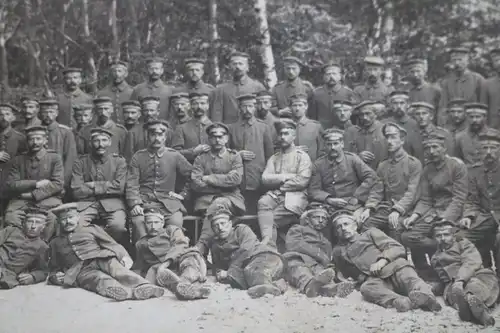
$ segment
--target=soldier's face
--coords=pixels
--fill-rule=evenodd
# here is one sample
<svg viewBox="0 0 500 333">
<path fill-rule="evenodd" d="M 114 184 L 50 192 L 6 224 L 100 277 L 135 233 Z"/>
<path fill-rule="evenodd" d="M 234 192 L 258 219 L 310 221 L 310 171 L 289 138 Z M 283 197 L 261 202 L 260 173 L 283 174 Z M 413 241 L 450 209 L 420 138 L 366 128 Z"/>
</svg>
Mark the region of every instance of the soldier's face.
<svg viewBox="0 0 500 333">
<path fill-rule="evenodd" d="M 350 120 L 352 113 L 352 108 L 348 106 L 339 106 L 334 109 L 334 111 L 335 113 L 340 122 L 343 123 L 348 122 L 346 121 Z"/>
<path fill-rule="evenodd" d="M 106 121 L 111 118 L 111 116 L 113 113 L 114 109 L 112 104 L 110 103 L 101 103 L 103 104 L 98 104 L 95 109 L 98 117 L 101 121 Z"/>
<path fill-rule="evenodd" d="M 433 143 L 427 143 L 424 147 L 424 153 L 427 158 L 432 162 L 440 162 L 446 153 L 446 149 L 444 146 L 444 144 L 431 142 Z"/>
<path fill-rule="evenodd" d="M 218 151 L 222 149 L 227 146 L 228 140 L 228 135 L 226 134 L 216 133 L 212 133 L 209 137 L 209 142 L 212 149 Z"/>
<path fill-rule="evenodd" d="M 159 234 L 159 233 L 163 231 L 165 223 L 164 220 L 159 217 L 147 217 L 144 222 L 146 227 L 147 232 L 149 236 L 155 236 Z"/>
<path fill-rule="evenodd" d="M 256 109 L 256 101 L 254 100 L 244 100 L 239 103 L 239 105 L 240 113 L 243 119 L 250 119 L 254 116 Z"/>
<path fill-rule="evenodd" d="M 144 120 L 145 123 L 152 120 L 158 119 L 159 115 L 159 106 L 160 105 L 151 103 L 150 105 L 149 103 L 142 106 L 142 113 Z"/>
<path fill-rule="evenodd" d="M 0 127 L 4 129 L 10 126 L 11 123 L 15 120 L 15 116 L 10 108 L 0 108 Z"/>
<path fill-rule="evenodd" d="M 328 216 L 326 212 L 314 212 L 309 215 L 308 220 L 309 218 L 309 223 L 311 227 L 317 230 L 321 230 L 325 228 L 328 222 Z"/>
<path fill-rule="evenodd" d="M 451 226 L 447 226 L 445 227 L 436 227 L 434 230 L 434 238 L 437 243 L 438 247 L 443 250 L 450 248 L 453 244 L 454 240 L 454 236 L 452 227 Z"/>
<path fill-rule="evenodd" d="M 152 62 L 147 65 L 148 74 L 151 80 L 159 80 L 163 74 L 164 72 L 164 68 L 162 63 L 156 62 Z"/>
<path fill-rule="evenodd" d="M 29 217 L 28 217 L 24 220 L 23 224 L 23 228 L 25 235 L 29 238 L 35 238 L 39 237 L 45 226 L 46 222 L 44 219 Z"/>
<path fill-rule="evenodd" d="M 212 229 L 215 234 L 215 236 L 219 239 L 223 240 L 228 238 L 232 230 L 232 222 L 229 218 L 223 217 L 221 217 L 211 222 Z"/>
<path fill-rule="evenodd" d="M 161 148 L 165 146 L 167 131 L 166 129 L 151 129 L 153 130 L 148 130 L 148 140 L 150 144 L 151 147 L 157 149 Z"/>
<path fill-rule="evenodd" d="M 45 125 L 49 125 L 53 123 L 56 119 L 58 115 L 58 108 L 56 107 L 49 107 L 45 108 L 45 107 L 40 110 L 40 118 L 43 124 Z"/>
<path fill-rule="evenodd" d="M 27 139 L 30 152 L 36 153 L 42 149 L 44 148 L 44 147 L 47 143 L 47 136 L 44 134 L 34 134 L 34 133 L 28 135 Z"/>
<path fill-rule="evenodd" d="M 370 82 L 374 83 L 378 81 L 380 79 L 383 72 L 383 68 L 381 66 L 368 64 L 365 67 L 365 72 L 367 77 Z"/>
<path fill-rule="evenodd" d="M 39 106 L 38 103 L 28 102 L 30 103 L 23 103 L 23 107 L 22 105 L 21 111 L 25 119 L 31 119 L 35 118 L 38 114 L 39 110 Z"/>
<path fill-rule="evenodd" d="M 448 112 L 449 118 L 452 123 L 456 125 L 458 125 L 462 124 L 465 120 L 466 116 L 465 109 L 462 107 L 454 107 L 448 110 Z"/>
<path fill-rule="evenodd" d="M 356 236 L 357 232 L 357 225 L 355 221 L 351 218 L 345 217 L 341 217 L 335 221 L 335 228 L 337 236 L 338 237 L 342 240 L 348 240 L 352 239 Z"/>
<path fill-rule="evenodd" d="M 74 113 L 75 120 L 78 126 L 81 126 L 79 127 L 89 124 L 92 120 L 92 114 L 93 116 L 92 110 L 81 110 L 83 111 L 78 111 Z"/>
<path fill-rule="evenodd" d="M 172 106 L 175 113 L 178 118 L 183 118 L 187 116 L 189 114 L 190 104 L 188 100 L 181 99 L 177 99 L 172 102 Z"/>
<path fill-rule="evenodd" d="M 242 76 L 248 73 L 248 67 L 249 69 L 248 63 L 248 59 L 244 57 L 232 57 L 230 63 L 230 67 L 233 73 L 233 75 L 238 76 L 236 77 Z"/>
<path fill-rule="evenodd" d="M 486 122 L 486 114 L 478 113 L 469 113 L 467 116 L 468 121 L 470 129 L 475 132 L 481 130 L 484 126 Z"/>
<path fill-rule="evenodd" d="M 375 121 L 377 117 L 374 107 L 365 107 L 360 110 L 359 114 L 361 125 L 366 128 L 370 127 Z"/>
<path fill-rule="evenodd" d="M 327 68 L 326 68 L 323 74 L 323 79 L 324 83 L 330 86 L 334 86 L 341 82 L 342 76 L 341 69 L 338 67 L 329 67 Z"/>
<path fill-rule="evenodd" d="M 459 53 L 455 53 L 451 54 L 451 61 L 450 61 L 454 69 L 460 71 L 464 71 L 467 67 L 469 62 L 469 58 L 467 54 Z"/>
<path fill-rule="evenodd" d="M 431 124 L 433 119 L 433 118 L 429 110 L 425 108 L 416 108 L 414 111 L 413 115 L 419 127 L 424 128 Z"/>
<path fill-rule="evenodd" d="M 325 143 L 325 148 L 330 158 L 336 159 L 337 158 L 342 154 L 344 148 L 344 144 L 343 137 L 340 135 L 337 136 L 327 140 Z"/>
<path fill-rule="evenodd" d="M 308 105 L 307 102 L 300 100 L 296 100 L 291 103 L 290 108 L 294 116 L 295 117 L 299 119 L 305 116 L 307 109 Z"/>
<path fill-rule="evenodd" d="M 263 116 L 267 115 L 272 106 L 272 102 L 271 98 L 263 97 L 257 99 L 256 106 L 259 115 Z"/>
<path fill-rule="evenodd" d="M 126 67 L 121 65 L 116 65 L 118 66 L 113 66 L 111 69 L 111 75 L 115 84 L 117 84 L 121 83 L 125 80 L 128 75 L 128 71 Z"/>
<path fill-rule="evenodd" d="M 94 135 L 92 138 L 91 143 L 94 151 L 96 155 L 101 156 L 105 155 L 108 149 L 111 145 L 111 139 L 109 136 L 105 135 Z"/>
<path fill-rule="evenodd" d="M 77 212 L 75 212 L 71 211 L 71 212 L 62 213 L 58 218 L 60 224 L 63 230 L 68 233 L 74 231 L 78 225 L 79 220 L 79 216 Z"/>
<path fill-rule="evenodd" d="M 387 143 L 388 151 L 391 152 L 395 152 L 399 150 L 403 145 L 404 143 L 404 139 L 403 139 L 399 130 L 393 126 L 387 126 L 385 132 L 385 136 Z"/>
<path fill-rule="evenodd" d="M 499 71 L 500 69 L 500 54 L 496 54 L 492 56 L 492 63 L 495 70 Z"/>
<path fill-rule="evenodd" d="M 191 108 L 194 116 L 198 118 L 205 116 L 209 109 L 209 102 L 207 97 L 198 97 L 200 98 L 192 99 L 191 102 Z"/>
<path fill-rule="evenodd" d="M 69 72 L 64 75 L 64 79 L 66 87 L 70 90 L 74 90 L 78 88 L 81 85 L 82 81 L 82 77 L 80 72 Z"/>
<path fill-rule="evenodd" d="M 493 141 L 485 141 L 481 142 L 481 151 L 480 149 L 482 159 L 484 163 L 484 164 L 491 165 L 498 163 L 500 156 L 500 143 Z"/>
<path fill-rule="evenodd" d="M 297 78 L 299 76 L 300 72 L 300 67 L 298 64 L 294 63 L 286 63 L 284 66 L 284 70 L 286 78 L 289 80 L 293 80 Z"/>
<path fill-rule="evenodd" d="M 125 124 L 131 125 L 137 123 L 140 116 L 140 112 L 139 109 L 135 108 L 124 108 L 123 111 L 123 115 Z"/>
<path fill-rule="evenodd" d="M 193 82 L 197 82 L 202 79 L 202 78 L 204 74 L 204 68 L 203 64 L 194 64 L 192 63 L 187 66 L 186 70 L 186 74 L 189 81 Z"/>
<path fill-rule="evenodd" d="M 417 84 L 421 83 L 424 79 L 426 74 L 425 69 L 423 66 L 419 65 L 420 66 L 415 66 L 410 68 L 408 72 L 408 79 L 415 84 Z"/>
<path fill-rule="evenodd" d="M 408 99 L 404 98 L 395 97 L 390 100 L 390 103 L 391 109 L 394 113 L 395 114 L 399 116 L 403 116 L 406 114 L 408 107 Z"/>
<path fill-rule="evenodd" d="M 279 141 L 280 148 L 285 149 L 291 146 L 294 141 L 296 136 L 296 132 L 294 129 L 290 128 L 284 128 L 279 131 L 278 137 Z"/>
</svg>

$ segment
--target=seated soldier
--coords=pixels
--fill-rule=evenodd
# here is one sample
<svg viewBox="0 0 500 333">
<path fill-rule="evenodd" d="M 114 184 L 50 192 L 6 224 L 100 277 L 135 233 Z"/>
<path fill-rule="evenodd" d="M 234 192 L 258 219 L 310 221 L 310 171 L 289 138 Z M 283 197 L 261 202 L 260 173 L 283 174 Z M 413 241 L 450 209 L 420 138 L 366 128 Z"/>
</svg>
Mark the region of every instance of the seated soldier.
<svg viewBox="0 0 500 333">
<path fill-rule="evenodd" d="M 298 223 L 298 218 L 303 212 L 307 204 L 307 196 L 306 191 L 311 175 L 311 160 L 307 154 L 295 146 L 296 124 L 292 120 L 284 119 L 276 123 L 279 146 L 279 151 L 270 158 L 262 175 L 262 184 L 270 190 L 258 200 L 258 220 L 263 244 L 277 245 L 278 249 L 281 253 L 285 251 L 285 238 L 290 225 Z"/>
<path fill-rule="evenodd" d="M 282 277 L 284 266 L 281 256 L 272 248 L 260 242 L 248 225 L 240 224 L 233 227 L 232 215 L 230 211 L 221 206 L 210 216 L 211 225 L 215 236 L 211 247 L 213 263 L 213 271 L 218 282 L 230 284 L 233 288 L 246 289 L 251 298 L 258 298 L 268 294 L 277 296 L 283 294 L 286 289 L 286 284 Z"/>
<path fill-rule="evenodd" d="M 242 215 L 245 211 L 245 204 L 244 199 L 240 191 L 240 187 L 243 176 L 243 165 L 241 156 L 237 151 L 226 148 L 228 137 L 228 130 L 227 126 L 221 123 L 214 123 L 208 126 L 206 130 L 209 138 L 210 148 L 210 152 L 200 154 L 195 160 L 191 176 L 192 180 L 192 189 L 197 195 L 195 202 L 195 212 L 201 215 L 209 215 L 213 213 L 213 209 L 221 205 L 236 215 Z M 205 218 L 203 224 L 202 231 L 198 241 L 197 246 L 203 254 L 207 253 L 210 246 L 210 242 L 213 237 L 210 221 Z"/>
<path fill-rule="evenodd" d="M 377 170 L 378 177 L 376 183 L 372 188 L 363 213 L 360 217 L 360 222 L 363 224 L 361 229 L 366 230 L 373 227 L 378 228 L 397 240 L 399 240 L 398 234 L 400 230 L 399 222 L 400 218 L 408 214 L 412 209 L 417 198 L 417 194 L 422 168 L 420 161 L 406 152 L 404 148 L 404 144 L 406 137 L 406 129 L 395 123 L 386 123 L 383 127 L 382 131 L 386 139 L 389 157 L 380 164 Z"/>
<path fill-rule="evenodd" d="M 48 272 L 48 245 L 39 237 L 45 226 L 47 216 L 47 212 L 39 209 L 28 209 L 25 213 L 22 229 L 14 226 L 8 226 L 0 231 L 0 289 L 10 289 L 20 285 L 26 285 L 33 284 L 45 281 Z"/>
<path fill-rule="evenodd" d="M 170 225 L 164 228 L 164 217 L 159 211 L 152 209 L 145 209 L 144 215 L 147 235 L 139 240 L 136 244 L 136 250 L 137 256 L 135 264 L 135 270 L 153 284 L 157 284 L 168 289 L 176 294 L 177 298 L 187 300 L 207 298 L 211 292 L 209 288 L 194 283 L 198 282 L 202 283 L 206 281 L 207 268 L 204 260 L 196 248 L 189 248 L 189 239 L 185 237 L 181 227 Z"/>
<path fill-rule="evenodd" d="M 85 224 L 91 223 L 102 222 L 105 226 L 105 230 L 118 242 L 122 244 L 127 244 L 128 236 L 126 228 L 126 221 L 125 204 L 123 200 L 126 179 L 127 167 L 125 159 L 117 154 L 112 154 L 108 152 L 113 140 L 111 132 L 102 128 L 95 128 L 91 130 L 91 136 L 90 141 L 92 149 L 90 154 L 81 156 L 75 163 L 73 167 L 71 186 L 74 198 L 79 202 L 79 210 L 81 222 Z"/>
<path fill-rule="evenodd" d="M 459 317 L 465 321 L 476 321 L 485 326 L 494 326 L 495 321 L 489 312 L 489 308 L 494 306 L 499 296 L 499 287 L 497 277 L 491 269 L 483 268 L 480 255 L 477 249 L 469 240 L 455 235 L 455 224 L 444 220 L 433 225 L 433 235 L 438 245 L 438 249 L 431 259 L 432 266 L 439 276 L 442 285 L 438 289 L 443 290 L 446 303 L 456 308 L 459 312 Z"/>
<path fill-rule="evenodd" d="M 333 250 L 333 258 L 337 271 L 347 278 L 352 278 L 358 282 L 362 296 L 366 300 L 386 308 L 395 308 L 399 312 L 404 312 L 417 308 L 436 312 L 441 310 L 441 306 L 433 294 L 430 285 L 426 284 L 417 274 L 410 262 L 406 260 L 406 252 L 404 247 L 381 231 L 375 228 L 369 229 L 360 235 L 357 230 L 357 223 L 348 211 L 338 211 L 333 218 L 333 223 L 340 243 Z"/>
<path fill-rule="evenodd" d="M 302 214 L 299 225 L 292 226 L 286 236 L 286 252 L 282 255 L 287 261 L 287 265 L 285 278 L 289 284 L 295 287 L 302 293 L 306 294 L 307 297 L 325 296 L 330 297 L 345 297 L 353 291 L 355 284 L 351 282 L 342 282 L 338 284 L 334 282 L 335 272 L 332 262 L 332 246 L 329 239 L 325 235 L 329 219 L 328 211 L 320 205 L 317 205 Z"/>
<path fill-rule="evenodd" d="M 69 203 L 58 206 L 52 210 L 57 216 L 60 227 L 60 234 L 50 242 L 49 282 L 53 284 L 68 287 L 79 287 L 119 301 L 131 299 L 141 300 L 163 296 L 165 289 L 153 285 L 139 275 L 129 270 L 132 265 L 132 260 L 128 255 L 125 249 L 115 241 L 100 227 L 92 224 L 87 226 L 79 225 L 79 217 L 76 203 Z"/>
</svg>

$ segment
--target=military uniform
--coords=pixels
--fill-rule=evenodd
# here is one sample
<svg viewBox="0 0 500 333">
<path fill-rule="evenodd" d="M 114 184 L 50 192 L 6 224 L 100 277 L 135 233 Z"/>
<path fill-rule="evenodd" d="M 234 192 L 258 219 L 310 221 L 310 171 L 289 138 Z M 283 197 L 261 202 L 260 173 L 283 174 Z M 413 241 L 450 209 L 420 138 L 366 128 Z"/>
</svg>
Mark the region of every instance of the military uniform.
<svg viewBox="0 0 500 333">
<path fill-rule="evenodd" d="M 9 173 L 12 164 L 12 160 L 17 156 L 26 151 L 27 146 L 26 141 L 25 135 L 10 127 L 0 134 L 0 151 L 4 151 L 10 155 L 10 160 L 6 162 L 0 162 L 0 198 L 6 198 L 9 196 L 3 191 L 5 188 L 5 182 Z"/>
<path fill-rule="evenodd" d="M 91 144 L 90 133 L 91 129 L 97 127 L 105 129 L 113 134 L 112 139 L 111 145 L 108 149 L 108 152 L 112 154 L 118 154 L 123 156 L 126 150 L 125 142 L 127 134 L 127 131 L 123 125 L 117 124 L 113 120 L 108 120 L 106 124 L 102 125 L 90 124 L 86 126 L 82 129 L 82 134 L 85 138 L 85 154 L 91 153 Z"/>
<path fill-rule="evenodd" d="M 339 85 L 332 88 L 329 88 L 325 86 L 319 87 L 314 90 L 312 95 L 309 107 L 308 117 L 315 120 L 319 121 L 324 129 L 335 127 L 341 125 L 333 109 L 333 105 L 335 100 L 349 101 L 354 103 L 359 100 L 354 91 L 347 87 L 339 84 Z"/>
<path fill-rule="evenodd" d="M 40 126 L 42 125 L 41 120 L 37 117 L 39 116 L 34 116 L 36 117 L 32 119 L 28 122 L 24 121 L 20 122 L 15 121 L 16 125 L 14 126 L 15 130 L 21 133 L 24 133 L 24 130 L 29 127 L 36 126 Z"/>
<path fill-rule="evenodd" d="M 182 216 L 180 216 L 180 221 L 172 220 L 174 214 L 178 212 L 185 213 L 187 212 L 179 199 L 170 194 L 175 192 L 175 188 L 177 173 L 181 174 L 188 179 L 192 170 L 191 164 L 177 151 L 173 149 L 165 147 L 154 153 L 146 149 L 136 152 L 129 164 L 126 186 L 126 195 L 127 205 L 131 210 L 135 205 L 148 206 L 159 209 L 166 218 L 167 224 L 178 224 L 182 225 Z M 144 215 L 132 216 L 133 230 L 133 240 L 136 241 L 145 235 L 144 219 Z M 187 191 L 184 191 L 183 196 L 187 196 Z"/>
<path fill-rule="evenodd" d="M 48 148 L 60 154 L 63 160 L 64 170 L 64 175 L 65 185 L 69 185 L 71 178 L 71 172 L 73 164 L 77 157 L 77 154 L 75 140 L 73 133 L 70 127 L 61 124 L 54 122 L 47 126 L 48 138 Z"/>
<path fill-rule="evenodd" d="M 487 79 L 484 84 L 484 95 L 483 102 L 489 107 L 488 114 L 488 122 L 489 126 L 496 129 L 500 129 L 500 94 L 498 93 L 500 90 L 500 78 L 496 75 Z"/>
<path fill-rule="evenodd" d="M 371 84 L 367 83 L 363 85 L 356 86 L 354 89 L 354 92 L 356 96 L 356 100 L 361 101 L 371 100 L 372 101 L 385 101 L 386 99 L 393 90 L 393 88 L 386 86 L 383 82 L 379 81 L 375 84 Z"/>
<path fill-rule="evenodd" d="M 163 80 L 159 80 L 155 82 L 144 82 L 136 86 L 133 91 L 130 99 L 135 100 L 141 101 L 145 97 L 151 96 L 155 96 L 160 99 L 159 110 L 159 119 L 167 120 L 171 120 L 170 107 L 170 97 L 173 92 L 173 86 L 167 84 L 162 81 Z"/>
<path fill-rule="evenodd" d="M 122 103 L 131 100 L 133 89 L 127 82 L 123 81 L 119 85 L 111 84 L 105 87 L 97 93 L 97 96 L 105 96 L 111 98 L 112 102 L 113 102 L 114 112 L 111 116 L 111 119 L 115 122 L 119 124 L 124 124 L 123 113 L 121 107 Z"/>
<path fill-rule="evenodd" d="M 345 133 L 344 138 L 346 150 L 357 154 L 361 153 L 363 151 L 368 151 L 373 153 L 376 157 L 368 164 L 372 169 L 376 170 L 380 162 L 387 158 L 387 144 L 382 132 L 383 123 L 376 120 L 369 128 L 365 129 L 357 126 L 349 128 Z"/>
<path fill-rule="evenodd" d="M 39 237 L 33 238 L 27 237 L 23 231 L 19 228 L 14 226 L 8 226 L 0 231 L 0 270 L 2 274 L 0 276 L 0 289 L 7 289 L 13 288 L 19 285 L 17 276 L 22 273 L 26 273 L 32 275 L 35 283 L 44 282 L 48 273 L 48 245 Z"/>
<path fill-rule="evenodd" d="M 311 161 L 315 161 L 322 153 L 323 149 L 323 143 L 322 136 L 323 128 L 320 122 L 303 117 L 303 118 L 297 121 L 297 125 L 295 143 L 296 146 L 306 146 L 308 149 L 308 153 L 311 159 Z"/>
<path fill-rule="evenodd" d="M 262 83 L 247 76 L 244 76 L 240 81 L 232 81 L 219 85 L 214 91 L 211 103 L 209 118 L 214 122 L 222 122 L 226 124 L 231 124 L 237 122 L 239 118 L 239 111 L 238 102 L 236 97 L 245 94 L 255 94 L 265 89 Z"/>
<path fill-rule="evenodd" d="M 291 81 L 286 80 L 278 83 L 272 90 L 272 96 L 276 103 L 276 107 L 280 110 L 289 107 L 290 103 L 290 97 L 299 94 L 303 94 L 307 95 L 309 100 L 311 99 L 314 88 L 310 82 L 297 77 L 295 80 Z"/>
<path fill-rule="evenodd" d="M 423 142 L 429 137 L 436 133 L 438 133 L 446 137 L 445 146 L 447 149 L 448 154 L 452 155 L 455 150 L 453 144 L 453 140 L 450 133 L 446 129 L 431 124 L 424 129 L 420 128 L 417 134 L 417 138 L 415 140 L 414 146 L 415 152 L 413 155 L 421 161 L 422 165 L 426 165 L 426 159 L 424 151 Z"/>
<path fill-rule="evenodd" d="M 208 144 L 208 136 L 206 132 L 206 128 L 213 123 L 206 117 L 200 120 L 191 119 L 187 122 L 177 127 L 174 132 L 171 147 L 177 150 L 191 163 L 194 161 L 197 156 L 193 152 L 195 147 L 202 144 Z"/>
<path fill-rule="evenodd" d="M 450 125 L 452 124 L 447 124 L 446 128 L 450 133 L 451 138 L 452 142 L 451 145 L 455 151 L 457 144 L 457 139 L 459 134 L 463 131 L 467 129 L 468 125 L 467 121 L 464 120 L 460 125 L 456 126 Z"/>
<path fill-rule="evenodd" d="M 175 92 L 185 92 L 189 94 L 194 93 L 208 94 L 211 99 L 211 97 L 215 88 L 214 86 L 201 80 L 194 84 L 190 82 L 186 82 L 179 87 L 175 88 Z"/>
<path fill-rule="evenodd" d="M 407 115 L 401 117 L 397 117 L 391 116 L 387 118 L 381 122 L 386 123 L 392 122 L 397 124 L 403 128 L 406 132 L 405 142 L 404 143 L 404 147 L 405 151 L 411 155 L 416 157 L 417 152 L 418 148 L 417 140 L 419 140 L 419 134 L 420 130 L 418 125 L 414 119 Z"/>
<path fill-rule="evenodd" d="M 480 150 L 481 145 L 479 140 L 479 136 L 483 133 L 488 130 L 488 126 L 484 126 L 477 134 L 467 129 L 457 134 L 454 148 L 454 152 L 453 156 L 457 157 L 464 161 L 465 164 L 469 166 L 481 161 Z"/>
<path fill-rule="evenodd" d="M 81 222 L 85 224 L 98 221 L 99 220 L 105 224 L 105 230 L 118 242 L 124 242 L 126 233 L 126 221 L 125 204 L 123 200 L 126 179 L 127 167 L 125 159 L 117 154 L 108 154 L 101 158 L 91 155 L 85 155 L 80 157 L 75 163 L 72 169 L 72 175 L 71 186 L 73 197 L 78 203 Z M 93 186 L 88 185 L 93 182 Z"/>
<path fill-rule="evenodd" d="M 85 154 L 85 145 L 86 139 L 83 132 L 84 127 L 83 127 L 79 129 L 75 128 L 73 130 L 73 134 L 75 142 L 76 149 L 77 155 L 78 156 Z"/>
<path fill-rule="evenodd" d="M 86 104 L 92 104 L 93 100 L 92 96 L 84 92 L 78 87 L 74 92 L 62 91 L 56 94 L 56 99 L 58 103 L 59 109 L 59 113 L 57 119 L 57 123 L 71 127 L 75 127 L 76 124 L 74 120 L 73 113 L 73 107 L 77 105 Z"/>
<path fill-rule="evenodd" d="M 427 103 L 433 106 L 438 111 L 441 105 L 440 103 L 441 97 L 441 88 L 438 86 L 424 81 L 419 87 L 412 85 L 408 91 L 409 99 L 410 104 L 414 103 L 423 102 Z"/>
</svg>

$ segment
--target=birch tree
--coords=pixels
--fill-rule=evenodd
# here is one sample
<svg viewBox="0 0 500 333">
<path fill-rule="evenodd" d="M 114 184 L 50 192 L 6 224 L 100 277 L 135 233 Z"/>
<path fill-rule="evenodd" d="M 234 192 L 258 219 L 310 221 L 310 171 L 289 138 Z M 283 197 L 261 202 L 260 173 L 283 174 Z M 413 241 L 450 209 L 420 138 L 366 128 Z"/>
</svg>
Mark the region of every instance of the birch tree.
<svg viewBox="0 0 500 333">
<path fill-rule="evenodd" d="M 277 76 L 276 72 L 273 52 L 271 44 L 271 38 L 268 24 L 267 15 L 267 5 L 266 0 L 255 0 L 254 7 L 257 23 L 259 34 L 259 51 L 262 62 L 264 69 L 264 77 L 266 86 L 270 89 L 274 87 L 277 83 Z"/>
<path fill-rule="evenodd" d="M 211 69 L 211 80 L 215 85 L 219 83 L 221 79 L 220 75 L 220 71 L 217 51 L 219 44 L 219 39 L 217 19 L 217 0 L 210 0 L 209 3 L 209 50 L 208 48 L 209 57 L 208 61 Z"/>
</svg>

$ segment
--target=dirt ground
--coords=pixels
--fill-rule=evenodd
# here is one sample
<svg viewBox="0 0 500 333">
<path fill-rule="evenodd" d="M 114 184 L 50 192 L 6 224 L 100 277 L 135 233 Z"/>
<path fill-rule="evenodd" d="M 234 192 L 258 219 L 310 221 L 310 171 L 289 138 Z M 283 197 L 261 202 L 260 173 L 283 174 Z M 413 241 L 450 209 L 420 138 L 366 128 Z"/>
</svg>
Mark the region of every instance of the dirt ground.
<svg viewBox="0 0 500 333">
<path fill-rule="evenodd" d="M 269 297 L 255 300 L 249 298 L 245 291 L 234 290 L 224 285 L 210 283 L 213 289 L 211 297 L 206 300 L 186 302 L 178 301 L 169 291 L 162 298 L 144 301 L 128 301 L 119 303 L 80 289 L 63 289 L 59 287 L 41 284 L 4 291 L 0 291 L 0 333 L 81 333 L 126 333 L 130 332 L 151 333 L 185 333 L 189 332 L 220 333 L 267 333 L 284 332 L 288 333 L 327 332 L 369 333 L 382 332 L 451 332 L 455 333 L 468 332 L 500 332 L 500 326 L 486 329 L 476 325 L 460 322 L 456 311 L 447 306 L 438 314 L 427 313 L 420 310 L 399 314 L 395 310 L 385 309 L 362 301 L 360 293 L 355 292 L 345 299 L 319 297 L 314 299 L 308 299 L 290 288 L 283 296 L 273 298 Z M 495 310 L 496 321 L 500 324 L 500 310 Z"/>
</svg>

